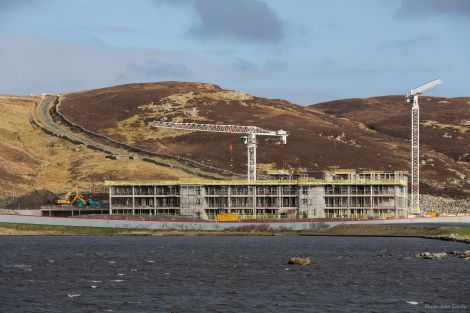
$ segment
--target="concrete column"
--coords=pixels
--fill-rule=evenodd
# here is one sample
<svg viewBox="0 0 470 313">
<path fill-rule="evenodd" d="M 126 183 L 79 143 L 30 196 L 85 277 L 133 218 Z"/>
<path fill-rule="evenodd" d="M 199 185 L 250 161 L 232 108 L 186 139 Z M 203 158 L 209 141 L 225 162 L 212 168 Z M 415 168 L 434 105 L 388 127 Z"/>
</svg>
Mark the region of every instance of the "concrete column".
<svg viewBox="0 0 470 313">
<path fill-rule="evenodd" d="M 132 186 L 132 215 L 136 214 L 135 213 L 135 186 Z"/>
<path fill-rule="evenodd" d="M 347 207 L 348 217 L 350 218 L 352 214 L 351 209 L 350 194 L 351 190 L 350 185 L 347 185 Z M 351 175 L 350 173 L 349 175 Z"/>
<path fill-rule="evenodd" d="M 114 186 L 109 186 L 109 214 L 111 215 L 113 214 L 112 209 L 112 187 Z"/>
<path fill-rule="evenodd" d="M 230 185 L 226 187 L 229 189 L 227 190 L 228 202 L 227 200 L 228 208 L 228 213 L 231 213 L 231 187 Z"/>
<path fill-rule="evenodd" d="M 253 194 L 253 217 L 256 218 L 256 210 L 257 208 L 256 204 L 257 186 L 255 185 L 252 186 Z"/>
<path fill-rule="evenodd" d="M 157 209 L 156 210 L 157 206 L 156 199 L 157 201 L 156 193 L 156 187 L 154 184 L 154 207 L 153 212 L 154 210 L 154 215 L 156 215 L 157 211 L 156 213 Z"/>
<path fill-rule="evenodd" d="M 398 186 L 394 186 L 394 217 L 397 218 L 398 216 L 398 212 L 397 208 L 398 208 L 399 197 L 399 193 Z"/>
</svg>

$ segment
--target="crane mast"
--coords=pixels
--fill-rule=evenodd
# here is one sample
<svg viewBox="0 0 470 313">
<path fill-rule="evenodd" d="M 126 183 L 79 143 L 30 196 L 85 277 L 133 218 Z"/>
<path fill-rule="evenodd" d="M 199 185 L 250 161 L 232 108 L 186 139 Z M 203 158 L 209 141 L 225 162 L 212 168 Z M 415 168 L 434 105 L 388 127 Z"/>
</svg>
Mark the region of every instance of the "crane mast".
<svg viewBox="0 0 470 313">
<path fill-rule="evenodd" d="M 151 127 L 174 129 L 182 130 L 195 131 L 215 132 L 224 133 L 241 134 L 246 135 L 241 137 L 243 141 L 243 143 L 247 145 L 247 180 L 256 180 L 256 164 L 257 136 L 272 136 L 279 137 L 281 144 L 286 144 L 287 137 L 288 135 L 286 131 L 282 130 L 273 131 L 254 126 L 225 125 L 217 124 L 182 123 L 174 122 L 153 121 L 148 124 Z"/>
<path fill-rule="evenodd" d="M 420 134 L 419 127 L 419 109 L 418 96 L 426 91 L 436 87 L 443 83 L 441 79 L 437 79 L 427 83 L 417 88 L 410 90 L 406 95 L 406 103 L 412 103 L 411 114 L 411 202 L 410 207 L 413 214 L 420 214 L 420 195 L 419 186 L 420 182 L 419 171 L 419 138 Z"/>
</svg>

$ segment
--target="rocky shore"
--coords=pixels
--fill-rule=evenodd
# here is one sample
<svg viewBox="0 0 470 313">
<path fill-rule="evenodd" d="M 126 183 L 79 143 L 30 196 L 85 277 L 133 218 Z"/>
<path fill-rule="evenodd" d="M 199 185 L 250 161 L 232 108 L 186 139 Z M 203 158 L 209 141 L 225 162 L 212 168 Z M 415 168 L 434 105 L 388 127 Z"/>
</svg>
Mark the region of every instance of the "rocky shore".
<svg viewBox="0 0 470 313">
<path fill-rule="evenodd" d="M 443 236 L 438 236 L 434 238 L 437 239 L 446 241 L 450 241 L 463 242 L 469 244 L 470 244 L 470 239 L 469 237 L 465 237 L 455 233 L 451 233 L 451 234 Z"/>
<path fill-rule="evenodd" d="M 417 257 L 430 260 L 434 260 L 451 257 L 468 260 L 470 260 L 470 250 L 465 250 L 467 251 L 463 251 L 437 252 L 434 253 L 430 252 L 424 252 L 416 255 L 416 258 Z"/>
</svg>

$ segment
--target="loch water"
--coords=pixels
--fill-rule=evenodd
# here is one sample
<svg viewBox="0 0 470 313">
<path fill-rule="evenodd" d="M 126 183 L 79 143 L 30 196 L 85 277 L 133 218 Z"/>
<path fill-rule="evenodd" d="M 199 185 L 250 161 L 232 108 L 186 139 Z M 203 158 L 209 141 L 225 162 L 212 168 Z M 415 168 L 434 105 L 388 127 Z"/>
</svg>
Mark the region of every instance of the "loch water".
<svg viewBox="0 0 470 313">
<path fill-rule="evenodd" d="M 470 261 L 454 258 L 426 260 L 414 256 L 425 251 L 437 252 L 460 251 L 468 249 L 468 244 L 416 238 L 360 237 L 257 236 L 199 237 L 104 237 L 84 236 L 40 237 L 0 237 L 0 312 L 237 312 L 428 312 L 439 311 L 470 312 Z M 291 256 L 309 256 L 313 263 L 307 266 L 286 265 Z"/>
</svg>

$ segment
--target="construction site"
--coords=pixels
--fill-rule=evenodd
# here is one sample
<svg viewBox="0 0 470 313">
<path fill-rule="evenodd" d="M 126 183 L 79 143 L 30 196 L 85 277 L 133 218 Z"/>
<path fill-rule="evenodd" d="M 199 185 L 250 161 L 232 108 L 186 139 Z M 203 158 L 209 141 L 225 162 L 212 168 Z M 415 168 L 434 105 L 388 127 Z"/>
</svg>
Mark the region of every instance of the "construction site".
<svg viewBox="0 0 470 313">
<path fill-rule="evenodd" d="M 419 116 L 418 95 L 441 84 L 442 80 L 435 80 L 409 92 L 405 99 L 411 106 L 411 171 L 394 169 L 389 165 L 390 170 L 352 169 L 343 169 L 339 166 L 328 166 L 326 170 L 316 171 L 315 175 L 302 169 L 263 170 L 258 173 L 257 154 L 259 143 L 263 141 L 263 149 L 289 149 L 287 142 L 291 133 L 285 129 L 272 130 L 257 126 L 226 125 L 217 123 L 175 122 L 169 121 L 165 115 L 146 123 L 145 127 L 152 133 L 164 128 L 167 132 L 191 134 L 197 138 L 199 132 L 216 133 L 240 137 L 240 143 L 246 147 L 246 175 L 194 161 L 188 158 L 157 153 L 130 145 L 88 130 L 68 120 L 59 110 L 61 96 L 45 95 L 31 115 L 31 121 L 48 133 L 108 154 L 110 160 L 130 159 L 146 161 L 156 165 L 184 171 L 200 178 L 133 180 L 106 178 L 104 184 L 108 192 L 96 198 L 90 193 L 79 192 L 77 186 L 50 204 L 41 206 L 41 214 L 47 216 L 125 216 L 129 215 L 162 218 L 180 218 L 220 221 L 297 219 L 351 219 L 400 218 L 424 214 L 420 207 L 419 168 Z M 356 141 L 348 141 L 343 134 L 332 139 L 342 144 L 358 146 Z M 232 143 L 229 148 L 232 163 Z M 142 153 L 125 155 L 130 151 Z M 180 98 L 169 99 L 178 102 Z"/>
<path fill-rule="evenodd" d="M 280 173 L 275 181 L 267 178 L 257 179 L 257 147 L 258 137 L 265 136 L 273 137 L 278 139 L 277 145 L 287 145 L 288 132 L 282 129 L 274 131 L 252 126 L 170 122 L 155 120 L 147 124 L 151 127 L 188 131 L 241 134 L 240 140 L 247 146 L 247 181 L 230 180 L 209 182 L 160 182 L 156 183 L 108 182 L 109 190 L 109 214 L 172 215 L 191 216 L 195 218 L 225 221 L 244 219 L 313 218 L 352 218 L 356 219 L 379 218 L 398 218 L 405 217 L 410 213 L 420 213 L 419 206 L 419 118 L 418 95 L 443 83 L 439 79 L 412 90 L 406 96 L 407 102 L 412 102 L 412 178 L 411 210 L 408 210 L 408 184 L 407 173 L 403 171 L 364 171 L 346 170 L 324 171 L 321 179 L 315 179 L 307 175 L 294 177 L 288 173 Z"/>
</svg>

